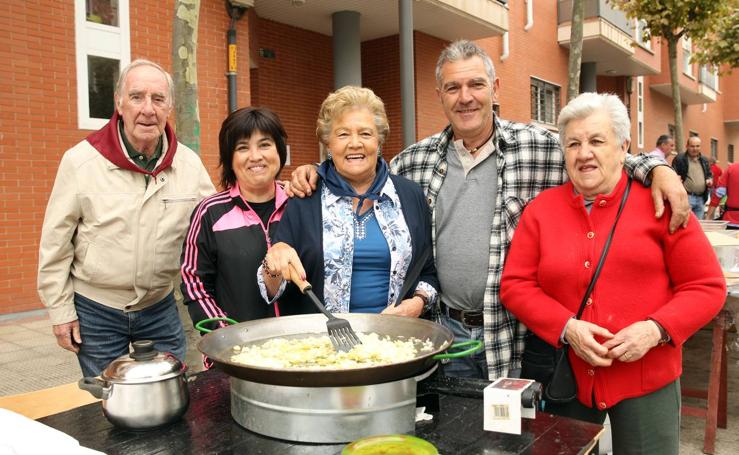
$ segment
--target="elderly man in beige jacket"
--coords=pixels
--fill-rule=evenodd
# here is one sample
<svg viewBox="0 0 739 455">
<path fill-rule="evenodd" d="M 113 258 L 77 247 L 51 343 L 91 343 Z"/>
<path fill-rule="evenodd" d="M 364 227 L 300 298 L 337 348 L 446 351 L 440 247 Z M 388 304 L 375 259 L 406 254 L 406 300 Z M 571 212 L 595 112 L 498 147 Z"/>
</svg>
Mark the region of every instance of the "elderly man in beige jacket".
<svg viewBox="0 0 739 455">
<path fill-rule="evenodd" d="M 62 158 L 47 208 L 40 242 L 38 290 L 41 299 L 48 309 L 59 346 L 76 353 L 84 376 L 96 376 L 113 360 L 129 351 L 129 343 L 142 339 L 153 339 L 156 350 L 171 352 L 183 360 L 185 351 L 185 338 L 174 300 L 172 279 L 178 274 L 180 250 L 193 208 L 204 197 L 215 192 L 210 178 L 199 157 L 190 149 L 178 142 L 167 120 L 174 104 L 172 78 L 158 64 L 145 60 L 136 60 L 122 70 L 115 92 L 115 111 L 109 123 L 67 151 Z"/>
</svg>

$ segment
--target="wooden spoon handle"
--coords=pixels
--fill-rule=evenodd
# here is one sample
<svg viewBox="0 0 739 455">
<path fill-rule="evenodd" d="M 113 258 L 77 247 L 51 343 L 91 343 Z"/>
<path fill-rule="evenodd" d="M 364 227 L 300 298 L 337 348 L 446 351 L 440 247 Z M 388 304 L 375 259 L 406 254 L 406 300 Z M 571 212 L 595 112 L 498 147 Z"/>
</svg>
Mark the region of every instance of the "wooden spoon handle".
<svg viewBox="0 0 739 455">
<path fill-rule="evenodd" d="M 311 290 L 312 288 L 311 284 L 305 280 L 302 279 L 292 263 L 289 264 L 290 274 L 290 281 L 296 284 L 302 293 L 305 294 L 307 290 Z"/>
<path fill-rule="evenodd" d="M 312 285 L 308 282 L 300 278 L 300 277 L 293 265 L 294 264 L 289 264 L 290 272 L 290 280 L 294 282 L 298 287 L 303 294 L 309 297 L 314 304 L 327 318 L 332 319 L 336 319 L 325 307 L 312 290 Z"/>
</svg>

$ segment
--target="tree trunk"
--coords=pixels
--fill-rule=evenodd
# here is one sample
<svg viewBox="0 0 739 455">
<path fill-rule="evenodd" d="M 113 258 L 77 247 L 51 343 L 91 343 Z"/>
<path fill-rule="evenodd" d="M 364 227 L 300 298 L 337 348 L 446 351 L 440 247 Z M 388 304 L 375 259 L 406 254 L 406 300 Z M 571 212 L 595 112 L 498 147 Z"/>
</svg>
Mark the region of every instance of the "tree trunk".
<svg viewBox="0 0 739 455">
<path fill-rule="evenodd" d="M 572 13 L 570 41 L 568 65 L 568 79 L 567 102 L 579 95 L 580 89 L 580 82 L 583 36 L 584 6 L 584 0 L 574 0 Z"/>
<path fill-rule="evenodd" d="M 175 93 L 175 100 L 176 131 L 178 140 L 198 153 L 200 152 L 200 125 L 198 101 L 196 53 L 200 0 L 175 0 L 175 10 L 173 26 L 172 47 L 172 64 Z"/>
<path fill-rule="evenodd" d="M 682 113 L 682 106 L 679 85 L 679 80 L 680 74 L 678 70 L 677 59 L 677 45 L 679 38 L 674 35 L 666 38 L 668 41 L 668 55 L 671 81 L 672 97 L 675 121 L 675 137 L 674 139 L 677 152 L 682 154 L 684 145 Z"/>
</svg>

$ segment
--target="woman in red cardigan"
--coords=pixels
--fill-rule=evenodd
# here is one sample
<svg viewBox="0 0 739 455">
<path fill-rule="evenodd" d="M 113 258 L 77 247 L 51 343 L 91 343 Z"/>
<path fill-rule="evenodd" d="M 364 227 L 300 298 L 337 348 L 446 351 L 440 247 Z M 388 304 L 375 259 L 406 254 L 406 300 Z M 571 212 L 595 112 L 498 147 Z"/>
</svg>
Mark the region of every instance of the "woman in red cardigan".
<svg viewBox="0 0 739 455">
<path fill-rule="evenodd" d="M 617 96 L 606 94 L 584 93 L 573 100 L 561 111 L 558 126 L 570 182 L 541 193 L 528 205 L 515 232 L 503 274 L 500 293 L 503 304 L 534 333 L 553 346 L 570 345 L 569 356 L 578 387 L 578 400 L 562 405 L 547 404 L 545 411 L 600 423 L 609 415 L 612 424 L 614 453 L 678 453 L 682 343 L 719 312 L 726 294 L 725 282 L 715 255 L 693 214 L 687 227 L 672 235 L 668 231 L 669 216 L 656 219 L 649 189 L 633 184 L 599 278 L 579 320 L 574 318 L 601 254 L 628 181 L 622 167 L 629 146 L 630 121 L 626 108 Z"/>
</svg>

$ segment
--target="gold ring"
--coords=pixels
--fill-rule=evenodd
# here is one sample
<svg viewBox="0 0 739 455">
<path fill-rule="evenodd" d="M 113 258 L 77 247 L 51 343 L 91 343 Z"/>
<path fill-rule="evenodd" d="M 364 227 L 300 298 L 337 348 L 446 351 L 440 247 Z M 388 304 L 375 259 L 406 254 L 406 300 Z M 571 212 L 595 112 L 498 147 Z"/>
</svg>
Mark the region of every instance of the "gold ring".
<svg viewBox="0 0 739 455">
<path fill-rule="evenodd" d="M 627 352 L 623 354 L 623 356 L 625 360 L 629 360 L 630 358 L 630 354 Z"/>
</svg>

